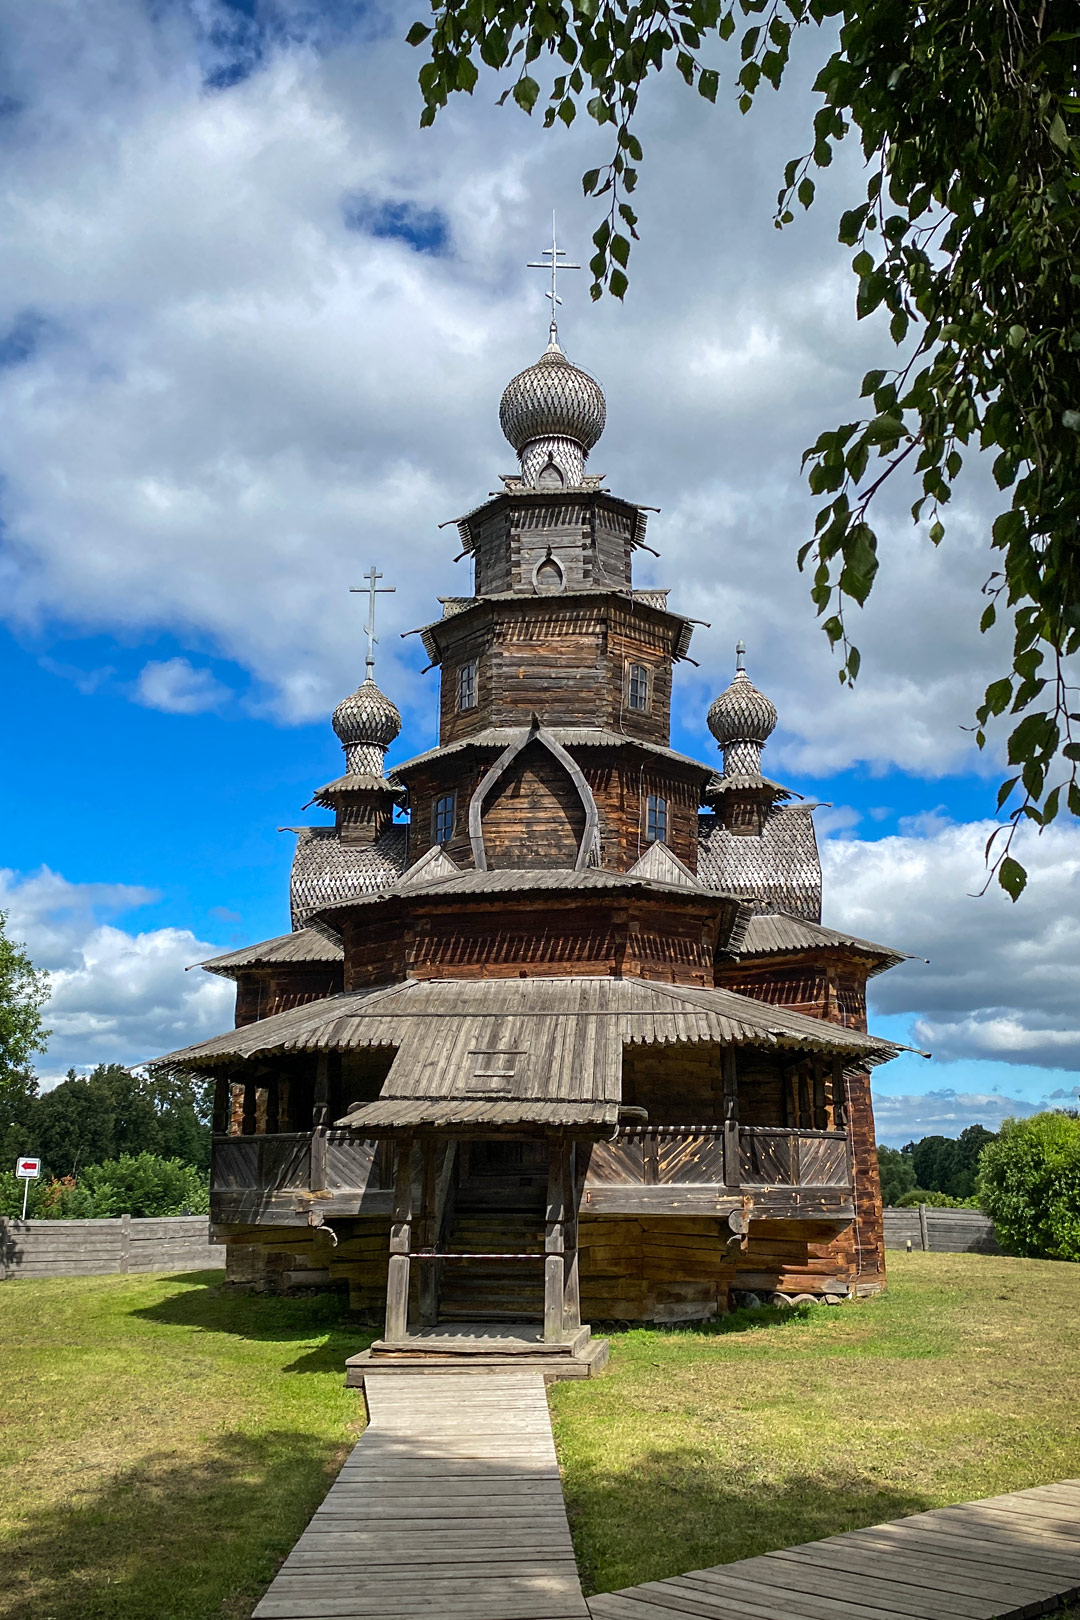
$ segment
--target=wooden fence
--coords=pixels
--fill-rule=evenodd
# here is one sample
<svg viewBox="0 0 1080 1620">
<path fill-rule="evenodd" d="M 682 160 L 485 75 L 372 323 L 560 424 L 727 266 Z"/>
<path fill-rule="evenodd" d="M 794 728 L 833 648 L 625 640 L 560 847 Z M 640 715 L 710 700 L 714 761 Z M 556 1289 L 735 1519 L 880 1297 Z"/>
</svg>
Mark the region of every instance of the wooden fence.
<svg viewBox="0 0 1080 1620">
<path fill-rule="evenodd" d="M 974 1252 L 992 1254 L 1001 1254 L 992 1222 L 978 1210 L 934 1207 L 923 1204 L 912 1208 L 885 1208 L 884 1213 L 885 1248 L 923 1250 L 938 1252 Z"/>
<path fill-rule="evenodd" d="M 95 1275 L 108 1273 L 190 1271 L 224 1266 L 223 1250 L 211 1244 L 209 1222 L 207 1216 L 136 1218 L 125 1215 L 117 1218 L 70 1220 L 22 1220 L 0 1217 L 0 1278 Z"/>
</svg>

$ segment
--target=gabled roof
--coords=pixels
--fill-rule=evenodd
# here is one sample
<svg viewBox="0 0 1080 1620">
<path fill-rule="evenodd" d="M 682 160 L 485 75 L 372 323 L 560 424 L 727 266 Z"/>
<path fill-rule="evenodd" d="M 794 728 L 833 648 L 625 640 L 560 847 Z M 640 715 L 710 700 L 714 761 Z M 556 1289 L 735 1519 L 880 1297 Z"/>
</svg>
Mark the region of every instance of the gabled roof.
<svg viewBox="0 0 1080 1620">
<path fill-rule="evenodd" d="M 635 979 L 596 978 L 409 981 L 372 990 L 345 992 L 283 1012 L 152 1061 L 154 1067 L 208 1071 L 267 1056 L 392 1047 L 395 1055 L 378 1101 L 354 1107 L 344 1123 L 359 1131 L 470 1123 L 544 1123 L 603 1128 L 616 1124 L 621 1100 L 622 1048 L 628 1044 L 710 1044 L 820 1054 L 864 1067 L 890 1060 L 899 1050 L 894 1044 L 721 989 L 698 990 Z"/>
<path fill-rule="evenodd" d="M 340 938 L 326 925 L 313 925 L 194 964 L 210 972 L 229 978 L 242 969 L 285 964 L 320 963 L 334 964 L 343 961 L 344 953 Z"/>
<path fill-rule="evenodd" d="M 784 912 L 754 914 L 748 922 L 738 955 L 740 960 L 752 956 L 775 955 L 815 948 L 844 948 L 875 959 L 875 964 L 869 972 L 872 976 L 913 957 L 906 953 L 850 935 Z"/>
<path fill-rule="evenodd" d="M 342 843 L 335 827 L 311 827 L 299 829 L 290 880 L 291 913 L 295 929 L 302 928 L 323 905 L 355 895 L 370 893 L 395 883 L 405 868 L 408 828 L 405 824 L 392 824 L 370 845 Z"/>
<path fill-rule="evenodd" d="M 658 840 L 649 844 L 648 848 L 628 870 L 627 875 L 703 892 L 708 892 L 686 865 L 678 858 L 665 842 Z"/>
</svg>

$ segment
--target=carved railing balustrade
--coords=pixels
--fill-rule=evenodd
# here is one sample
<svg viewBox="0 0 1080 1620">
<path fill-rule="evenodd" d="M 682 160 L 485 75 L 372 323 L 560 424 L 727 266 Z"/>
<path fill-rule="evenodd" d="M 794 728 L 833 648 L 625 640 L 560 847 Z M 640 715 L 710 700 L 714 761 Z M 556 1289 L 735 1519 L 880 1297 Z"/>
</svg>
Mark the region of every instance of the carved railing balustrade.
<svg viewBox="0 0 1080 1620">
<path fill-rule="evenodd" d="M 734 1131 L 721 1125 L 625 1126 L 614 1140 L 592 1146 L 585 1190 L 607 1186 L 723 1185 L 729 1188 L 783 1187 L 850 1188 L 852 1181 L 848 1145 L 845 1131 L 784 1127 L 740 1126 Z"/>
</svg>

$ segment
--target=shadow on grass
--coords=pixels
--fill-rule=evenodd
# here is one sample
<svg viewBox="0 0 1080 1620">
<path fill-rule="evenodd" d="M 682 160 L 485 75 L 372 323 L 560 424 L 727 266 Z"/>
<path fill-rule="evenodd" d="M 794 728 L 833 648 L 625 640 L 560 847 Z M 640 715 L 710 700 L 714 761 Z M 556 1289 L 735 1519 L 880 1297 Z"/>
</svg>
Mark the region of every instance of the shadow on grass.
<svg viewBox="0 0 1080 1620">
<path fill-rule="evenodd" d="M 28 1516 L 15 1531 L 0 1570 L 0 1615 L 5 1620 L 212 1620 L 245 1620 L 324 1496 L 341 1460 L 341 1446 L 299 1432 L 281 1431 L 256 1436 L 237 1433 L 221 1436 L 194 1460 L 178 1461 L 174 1454 L 151 1455 L 98 1488 L 94 1486 Z"/>
<path fill-rule="evenodd" d="M 351 1320 L 339 1293 L 326 1293 L 293 1298 L 245 1291 L 223 1283 L 220 1271 L 200 1273 L 180 1273 L 169 1279 L 183 1285 L 176 1292 L 150 1306 L 134 1309 L 132 1315 L 151 1322 L 204 1332 L 232 1334 L 252 1342 L 290 1343 L 324 1335 L 323 1344 L 300 1355 L 283 1370 L 305 1373 L 343 1371 L 345 1358 L 367 1347 L 377 1335 L 370 1328 Z"/>
<path fill-rule="evenodd" d="M 570 1470 L 565 1481 L 567 1508 L 585 1592 L 610 1591 L 784 1548 L 914 1513 L 934 1504 L 917 1492 L 884 1487 L 879 1480 L 853 1471 L 829 1469 L 769 1480 L 759 1470 L 722 1467 L 688 1446 L 647 1451 L 630 1470 L 616 1472 L 590 1462 Z"/>
</svg>

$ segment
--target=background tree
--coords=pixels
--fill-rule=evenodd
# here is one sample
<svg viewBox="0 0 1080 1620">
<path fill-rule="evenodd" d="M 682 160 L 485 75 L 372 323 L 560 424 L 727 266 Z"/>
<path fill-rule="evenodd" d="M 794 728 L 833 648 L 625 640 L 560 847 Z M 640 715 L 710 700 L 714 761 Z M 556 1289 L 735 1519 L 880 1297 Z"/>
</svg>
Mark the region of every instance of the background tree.
<svg viewBox="0 0 1080 1620">
<path fill-rule="evenodd" d="M 881 1182 L 883 1203 L 887 1206 L 895 1206 L 903 1195 L 911 1191 L 917 1183 L 911 1157 L 894 1148 L 879 1144 L 877 1153 Z"/>
<path fill-rule="evenodd" d="M 1062 1113 L 1044 1113 L 1027 1118 L 1006 1120 L 997 1139 L 985 1148 L 980 1161 L 978 1195 L 981 1209 L 992 1219 L 1002 1248 L 1021 1256 L 1080 1261 L 1080 1118 Z"/>
<path fill-rule="evenodd" d="M 31 1063 L 33 1054 L 44 1050 L 49 1033 L 42 1023 L 41 1009 L 48 997 L 48 974 L 34 967 L 24 946 L 8 939 L 6 931 L 7 914 L 0 911 L 0 1161 L 35 1150 L 32 1119 L 38 1087 Z"/>
<path fill-rule="evenodd" d="M 115 1064 L 100 1065 L 82 1079 L 72 1069 L 65 1080 L 37 1100 L 34 1116 L 35 1140 L 51 1176 L 74 1177 L 91 1165 L 129 1155 L 149 1154 L 182 1160 L 203 1172 L 209 1168 L 210 1130 L 207 1121 L 205 1088 L 186 1079 L 149 1077 Z"/>
<path fill-rule="evenodd" d="M 822 64 L 814 86 L 821 99 L 805 154 L 788 163 L 775 214 L 781 227 L 814 201 L 813 169 L 830 165 L 837 145 L 854 132 L 865 158 L 866 189 L 841 215 L 838 238 L 852 249 L 858 317 L 885 310 L 898 361 L 865 374 L 862 415 L 822 434 L 805 455 L 811 490 L 823 499 L 813 533 L 798 552 L 829 642 L 843 649 L 842 681 L 854 681 L 861 658 L 849 635 L 848 607 L 865 603 L 875 579 L 878 541 L 869 514 L 875 496 L 903 465 L 918 479 L 913 515 L 939 544 L 952 487 L 973 447 L 991 452 L 994 480 L 1011 498 L 995 519 L 979 626 L 986 632 L 1002 609 L 1013 619 L 1012 664 L 988 686 L 976 716 L 980 748 L 988 721 L 1008 711 L 1013 719 L 998 810 L 1016 793 L 1014 807 L 987 849 L 1000 883 L 1015 900 L 1027 876 L 1008 849 L 1023 818 L 1044 826 L 1064 807 L 1080 816 L 1080 749 L 1065 660 L 1080 647 L 1080 125 L 1080 30 L 1071 0 L 738 0 L 434 0 L 432 23 L 416 22 L 407 39 L 429 50 L 419 75 L 425 126 L 454 92 L 473 92 L 482 66 L 514 73 L 507 95 L 529 114 L 545 96 L 545 124 L 572 123 L 581 109 L 612 133 L 609 161 L 584 175 L 585 194 L 605 198 L 605 215 L 594 234 L 593 291 L 623 297 L 638 218 L 630 203 L 644 151 L 633 126 L 647 79 L 668 65 L 710 102 L 722 83 L 706 52 L 726 44 L 738 106 L 748 112 L 762 84 L 780 89 L 796 33 L 815 34 Z M 536 76 L 541 61 L 551 65 L 544 87 Z"/>
</svg>

